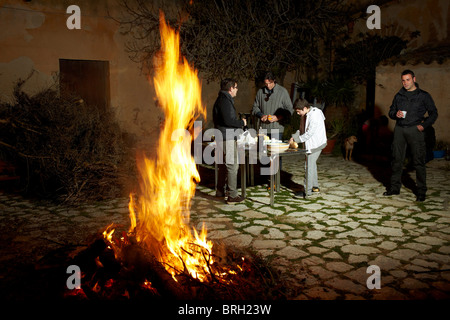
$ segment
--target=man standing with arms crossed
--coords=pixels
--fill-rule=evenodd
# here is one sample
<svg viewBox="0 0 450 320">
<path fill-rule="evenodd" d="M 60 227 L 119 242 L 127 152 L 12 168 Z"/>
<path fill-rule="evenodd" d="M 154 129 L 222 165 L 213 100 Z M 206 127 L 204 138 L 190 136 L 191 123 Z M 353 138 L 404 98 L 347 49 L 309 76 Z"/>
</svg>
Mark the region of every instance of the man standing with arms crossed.
<svg viewBox="0 0 450 320">
<path fill-rule="evenodd" d="M 391 184 L 389 189 L 383 193 L 384 196 L 399 195 L 401 187 L 401 179 L 406 151 L 408 146 L 410 147 L 414 168 L 416 172 L 416 201 L 421 202 L 425 200 L 427 188 L 426 183 L 426 151 L 424 134 L 424 130 L 435 122 L 438 116 L 437 110 L 431 95 L 427 92 L 419 88 L 414 73 L 410 70 L 404 70 L 401 75 L 402 84 L 403 86 L 395 96 L 389 111 L 389 117 L 396 121 L 392 146 L 392 167 Z M 427 112 L 429 117 L 424 119 Z"/>
</svg>

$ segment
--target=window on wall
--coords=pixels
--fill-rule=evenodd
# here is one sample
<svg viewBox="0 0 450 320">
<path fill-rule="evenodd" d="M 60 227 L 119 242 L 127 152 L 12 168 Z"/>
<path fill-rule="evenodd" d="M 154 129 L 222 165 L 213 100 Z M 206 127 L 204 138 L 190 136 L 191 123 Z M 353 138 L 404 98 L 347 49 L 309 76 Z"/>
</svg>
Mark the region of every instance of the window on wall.
<svg viewBox="0 0 450 320">
<path fill-rule="evenodd" d="M 83 60 L 60 59 L 59 61 L 60 75 L 60 89 L 62 94 L 72 95 L 73 94 L 80 96 L 87 104 L 103 108 L 109 107 L 110 103 L 109 67 L 109 61 Z"/>
</svg>

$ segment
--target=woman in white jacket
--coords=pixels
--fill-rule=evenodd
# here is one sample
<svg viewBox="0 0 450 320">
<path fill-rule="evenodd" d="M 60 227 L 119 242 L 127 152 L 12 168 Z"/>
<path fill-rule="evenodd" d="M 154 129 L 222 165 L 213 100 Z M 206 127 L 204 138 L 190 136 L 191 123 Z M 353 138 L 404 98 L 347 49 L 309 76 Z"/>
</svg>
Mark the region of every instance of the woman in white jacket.
<svg viewBox="0 0 450 320">
<path fill-rule="evenodd" d="M 299 116 L 306 117 L 305 130 L 305 134 L 300 134 L 299 130 L 293 134 L 289 142 L 305 143 L 306 153 L 305 171 L 306 175 L 305 180 L 305 194 L 302 192 L 294 194 L 296 196 L 308 196 L 315 192 L 320 192 L 317 171 L 317 166 L 316 162 L 320 155 L 323 148 L 327 145 L 327 141 L 325 123 L 325 117 L 323 113 L 319 108 L 312 107 L 306 100 L 302 99 L 295 104 L 294 109 Z"/>
</svg>

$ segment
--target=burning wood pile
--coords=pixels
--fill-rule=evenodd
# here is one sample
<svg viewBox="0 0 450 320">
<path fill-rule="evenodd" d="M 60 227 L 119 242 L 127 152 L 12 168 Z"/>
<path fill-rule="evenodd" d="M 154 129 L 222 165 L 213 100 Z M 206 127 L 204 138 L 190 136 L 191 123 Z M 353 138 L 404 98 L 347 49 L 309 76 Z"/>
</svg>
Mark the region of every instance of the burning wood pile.
<svg viewBox="0 0 450 320">
<path fill-rule="evenodd" d="M 161 262 L 149 251 L 137 242 L 135 234 L 123 231 L 120 238 L 114 237 L 109 227 L 104 233 L 105 238 L 99 236 L 89 247 L 78 252 L 70 263 L 79 267 L 81 271 L 81 283 L 79 288 L 71 289 L 66 288 L 64 292 L 64 298 L 71 300 L 154 300 L 159 299 L 194 300 L 259 299 L 285 299 L 284 288 L 276 272 L 272 270 L 265 261 L 255 254 L 234 248 L 227 248 L 223 245 L 217 244 L 217 253 L 209 252 L 195 244 L 189 244 L 190 248 L 182 248 L 189 256 L 199 254 L 206 269 L 201 277 L 193 275 L 189 272 L 185 261 L 179 260 L 186 268 L 178 271 L 173 275 L 168 270 L 175 270 L 174 266 Z"/>
</svg>

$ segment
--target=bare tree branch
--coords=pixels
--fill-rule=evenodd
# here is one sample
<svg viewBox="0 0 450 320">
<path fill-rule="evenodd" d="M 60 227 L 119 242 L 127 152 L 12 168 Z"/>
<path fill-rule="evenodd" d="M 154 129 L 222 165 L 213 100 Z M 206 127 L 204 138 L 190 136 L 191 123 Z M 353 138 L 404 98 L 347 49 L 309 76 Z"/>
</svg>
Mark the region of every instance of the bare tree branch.
<svg viewBox="0 0 450 320">
<path fill-rule="evenodd" d="M 349 9 L 336 0 L 266 0 L 262 1 L 220 0 L 198 1 L 180 0 L 180 5 L 177 10 L 171 10 L 162 1 L 158 5 L 142 0 L 127 1 L 121 0 L 128 17 L 124 17 L 122 24 L 127 26 L 135 40 L 127 46 L 131 58 L 142 63 L 144 68 L 151 68 L 152 57 L 159 48 L 158 19 L 159 10 L 164 11 L 166 20 L 180 32 L 181 50 L 186 57 L 209 80 L 219 79 L 225 75 L 243 79 L 255 79 L 260 73 L 269 69 L 282 76 L 288 71 L 317 64 L 320 58 L 317 42 L 336 37 L 349 19 Z M 189 18 L 182 22 L 177 17 L 185 15 Z"/>
</svg>

